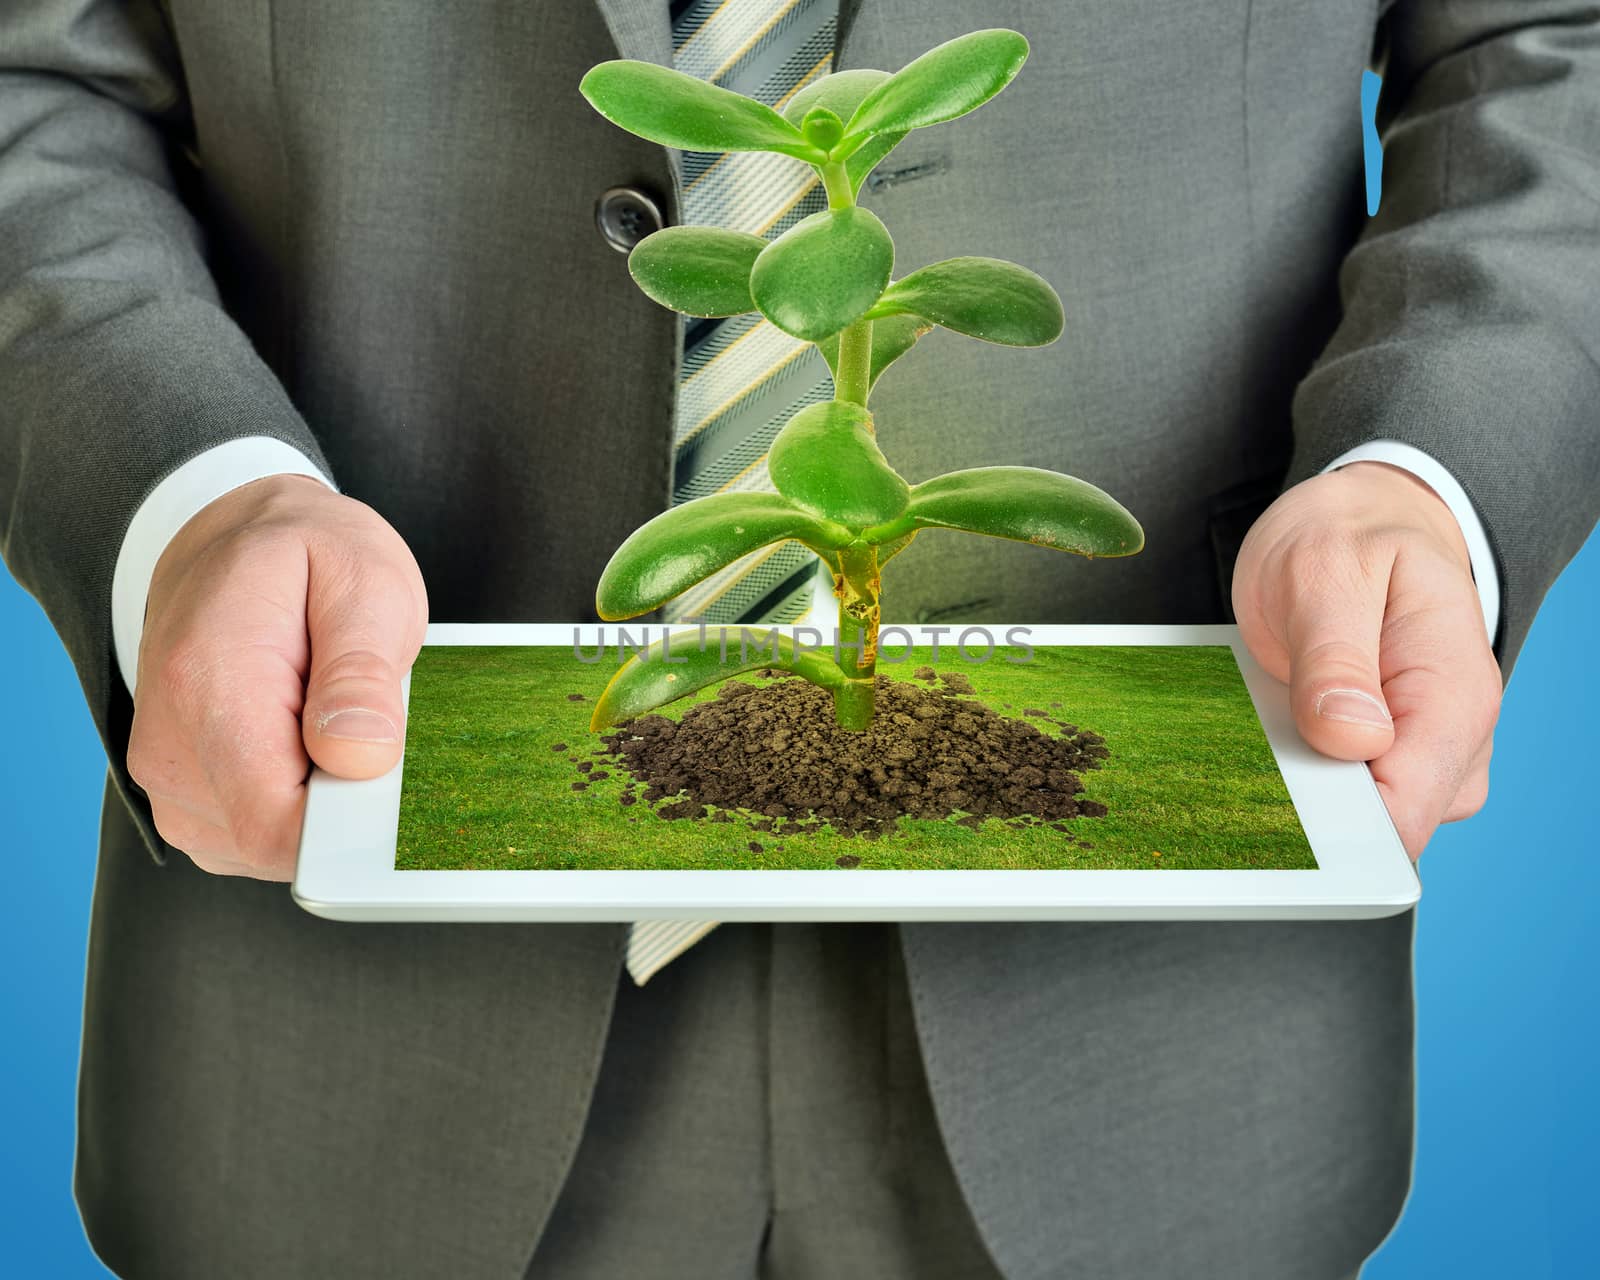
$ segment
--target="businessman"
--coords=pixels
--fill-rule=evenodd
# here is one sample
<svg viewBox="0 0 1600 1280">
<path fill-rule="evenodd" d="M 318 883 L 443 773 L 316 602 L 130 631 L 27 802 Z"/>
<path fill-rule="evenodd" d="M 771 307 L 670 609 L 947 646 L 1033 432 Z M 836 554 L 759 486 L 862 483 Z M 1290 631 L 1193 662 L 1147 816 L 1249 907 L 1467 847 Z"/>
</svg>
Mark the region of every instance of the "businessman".
<svg viewBox="0 0 1600 1280">
<path fill-rule="evenodd" d="M 0 17 L 0 527 L 7 567 L 46 607 L 79 672 L 109 759 L 89 957 L 76 1192 L 93 1247 L 123 1277 L 743 1276 L 1350 1277 L 1398 1215 L 1409 1179 L 1412 1091 L 1411 918 L 1314 924 L 726 926 L 644 950 L 626 926 L 339 926 L 301 914 L 287 896 L 308 761 L 353 778 L 387 770 L 404 736 L 398 685 L 429 620 L 586 620 L 603 562 L 628 531 L 681 496 L 683 413 L 716 354 L 635 289 L 623 253 L 657 226 L 682 221 L 713 171 L 611 127 L 575 91 L 588 66 L 619 55 L 665 63 L 776 99 L 828 69 L 888 68 L 980 25 L 1021 29 L 1034 53 L 1008 92 L 962 122 L 909 135 L 863 196 L 894 227 L 902 265 L 965 252 L 1025 261 L 1063 292 L 1069 330 L 1045 355 L 927 339 L 874 394 L 907 478 L 996 461 L 1066 469 L 1114 491 L 1146 527 L 1146 551 L 1109 566 L 976 538 L 911 547 L 891 585 L 909 621 L 1238 621 L 1253 652 L 1291 687 L 1297 723 L 1314 747 L 1370 765 L 1409 851 L 1483 804 L 1499 695 L 1544 593 L 1592 528 L 1600 498 L 1600 10 L 1570 0 L 1305 0 L 1100 6 L 936 0 L 313 3 L 303 0 L 14 0 Z M 1386 189 L 1379 217 L 1362 222 L 1358 74 L 1374 55 L 1385 65 Z M 755 363 L 727 388 L 735 408 L 777 384 Z M 810 210 L 805 191 L 760 225 L 770 235 Z M 798 583 L 780 581 L 754 603 L 788 605 Z"/>
</svg>

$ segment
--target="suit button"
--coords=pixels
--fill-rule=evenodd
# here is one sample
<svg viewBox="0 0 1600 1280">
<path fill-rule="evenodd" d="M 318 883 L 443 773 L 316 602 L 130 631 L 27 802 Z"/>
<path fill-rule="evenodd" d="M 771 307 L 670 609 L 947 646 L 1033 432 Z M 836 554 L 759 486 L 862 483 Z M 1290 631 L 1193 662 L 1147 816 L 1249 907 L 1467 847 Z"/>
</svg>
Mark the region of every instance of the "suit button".
<svg viewBox="0 0 1600 1280">
<path fill-rule="evenodd" d="M 639 189 L 631 187 L 613 187 L 603 192 L 596 201 L 595 218 L 598 229 L 608 244 L 620 252 L 627 253 L 642 239 L 663 227 L 664 218 L 656 202 Z"/>
</svg>

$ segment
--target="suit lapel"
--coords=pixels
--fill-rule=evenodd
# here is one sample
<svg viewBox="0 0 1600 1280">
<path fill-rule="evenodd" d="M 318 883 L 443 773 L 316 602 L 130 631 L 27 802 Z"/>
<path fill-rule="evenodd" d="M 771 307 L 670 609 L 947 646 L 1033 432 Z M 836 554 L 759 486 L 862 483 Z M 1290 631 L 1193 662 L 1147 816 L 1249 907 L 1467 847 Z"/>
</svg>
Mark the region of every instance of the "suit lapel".
<svg viewBox="0 0 1600 1280">
<path fill-rule="evenodd" d="M 673 65 L 674 56 L 668 0 L 594 0 L 616 47 L 619 57 L 650 62 L 669 67 Z M 679 206 L 682 180 L 682 155 L 675 148 L 665 148 L 673 189 L 672 210 Z M 670 220 L 677 220 L 675 212 Z"/>
<path fill-rule="evenodd" d="M 619 57 L 647 61 L 671 67 L 673 58 L 668 0 L 594 0 L 617 47 Z"/>
</svg>

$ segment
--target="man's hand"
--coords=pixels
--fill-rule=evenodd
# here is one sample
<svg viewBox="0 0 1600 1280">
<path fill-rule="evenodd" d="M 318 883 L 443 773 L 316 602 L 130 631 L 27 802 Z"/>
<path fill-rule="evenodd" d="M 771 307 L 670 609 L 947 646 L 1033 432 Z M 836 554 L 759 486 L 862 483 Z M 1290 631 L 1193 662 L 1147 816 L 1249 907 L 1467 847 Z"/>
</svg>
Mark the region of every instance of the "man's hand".
<svg viewBox="0 0 1600 1280">
<path fill-rule="evenodd" d="M 1418 857 L 1439 823 L 1466 818 L 1480 810 L 1488 795 L 1488 769 L 1503 683 L 1488 642 L 1465 543 L 1450 509 L 1428 486 L 1400 468 L 1365 460 L 1305 481 L 1280 496 L 1252 527 L 1240 550 L 1233 582 L 1233 606 L 1245 644 L 1268 672 L 1290 684 L 1295 721 L 1311 747 L 1337 758 L 1367 761 L 1408 853 Z"/>
<path fill-rule="evenodd" d="M 154 570 L 140 652 L 128 765 L 132 777 L 150 796 L 155 823 L 163 838 L 209 872 L 287 881 L 293 875 L 310 761 L 344 778 L 374 778 L 398 763 L 403 739 L 402 677 L 421 647 L 428 607 L 422 577 L 404 541 L 372 509 L 304 476 L 274 476 L 245 485 L 215 500 L 190 520 L 168 546 Z"/>
</svg>

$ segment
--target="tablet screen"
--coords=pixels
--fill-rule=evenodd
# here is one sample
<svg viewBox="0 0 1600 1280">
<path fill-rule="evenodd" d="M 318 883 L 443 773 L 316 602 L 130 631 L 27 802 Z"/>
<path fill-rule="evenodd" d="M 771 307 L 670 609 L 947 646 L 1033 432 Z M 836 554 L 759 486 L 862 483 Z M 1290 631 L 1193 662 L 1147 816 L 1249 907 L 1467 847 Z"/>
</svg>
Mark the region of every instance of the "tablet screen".
<svg viewBox="0 0 1600 1280">
<path fill-rule="evenodd" d="M 612 729 L 589 730 L 594 703 L 622 661 L 617 651 L 554 645 L 424 646 L 411 677 L 396 858 L 397 870 L 528 869 L 1314 869 L 1317 865 L 1232 652 L 1226 645 L 990 645 L 883 650 L 872 727 L 857 734 L 834 726 L 830 694 L 773 668 L 748 672 Z"/>
</svg>

